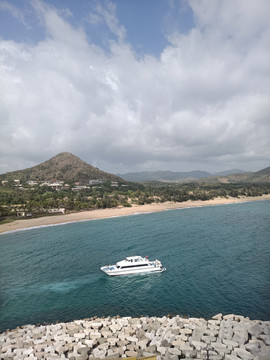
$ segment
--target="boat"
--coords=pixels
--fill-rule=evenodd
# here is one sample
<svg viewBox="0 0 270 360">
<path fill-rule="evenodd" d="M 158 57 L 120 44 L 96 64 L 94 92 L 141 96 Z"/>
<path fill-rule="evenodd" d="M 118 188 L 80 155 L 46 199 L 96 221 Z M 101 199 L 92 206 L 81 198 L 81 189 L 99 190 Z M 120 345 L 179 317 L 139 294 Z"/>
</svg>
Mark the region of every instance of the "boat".
<svg viewBox="0 0 270 360">
<path fill-rule="evenodd" d="M 110 276 L 114 276 L 134 274 L 151 272 L 158 273 L 165 271 L 166 269 L 159 260 L 149 261 L 148 256 L 144 257 L 138 256 L 131 256 L 123 260 L 118 262 L 114 265 L 109 265 L 103 266 L 99 269 Z"/>
</svg>

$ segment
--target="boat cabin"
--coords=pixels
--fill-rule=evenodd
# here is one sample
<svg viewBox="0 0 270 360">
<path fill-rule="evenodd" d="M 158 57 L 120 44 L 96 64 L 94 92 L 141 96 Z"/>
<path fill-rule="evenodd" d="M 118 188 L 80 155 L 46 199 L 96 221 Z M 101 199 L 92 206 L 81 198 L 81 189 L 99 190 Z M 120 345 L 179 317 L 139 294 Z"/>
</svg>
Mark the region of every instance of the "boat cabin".
<svg viewBox="0 0 270 360">
<path fill-rule="evenodd" d="M 149 266 L 149 264 L 148 260 L 145 259 L 140 256 L 131 256 L 133 257 L 128 257 L 124 260 L 117 263 L 116 265 L 117 269 L 121 269 L 128 268 L 145 266 Z"/>
</svg>

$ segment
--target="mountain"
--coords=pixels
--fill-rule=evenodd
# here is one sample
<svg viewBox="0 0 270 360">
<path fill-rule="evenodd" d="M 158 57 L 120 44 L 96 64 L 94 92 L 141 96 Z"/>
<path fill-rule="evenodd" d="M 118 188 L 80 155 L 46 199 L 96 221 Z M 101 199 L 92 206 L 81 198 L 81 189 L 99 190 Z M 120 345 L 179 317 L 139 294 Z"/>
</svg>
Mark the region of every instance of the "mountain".
<svg viewBox="0 0 270 360">
<path fill-rule="evenodd" d="M 22 170 L 15 171 L 0 175 L 0 181 L 18 179 L 22 181 L 32 180 L 41 181 L 50 181 L 52 180 L 77 182 L 89 182 L 90 179 L 104 179 L 112 181 L 126 182 L 119 177 L 109 173 L 100 170 L 85 162 L 73 154 L 67 152 L 63 152 L 36 166 Z"/>
<path fill-rule="evenodd" d="M 200 179 L 218 175 L 218 176 L 222 176 L 234 173 L 238 171 L 245 173 L 241 170 L 229 170 L 222 172 L 213 174 L 209 172 L 197 170 L 196 171 L 186 172 L 159 171 L 136 172 L 132 173 L 120 174 L 117 175 L 128 181 L 140 182 L 151 181 L 170 181 L 174 182 Z"/>
<path fill-rule="evenodd" d="M 238 173 L 230 174 L 226 176 L 215 176 L 208 178 L 201 179 L 200 181 L 212 183 L 265 183 L 269 183 L 270 181 L 270 167 L 266 168 L 256 172 L 252 172 Z"/>
<path fill-rule="evenodd" d="M 270 182 L 270 167 L 266 168 L 256 172 L 247 172 L 242 170 L 236 169 L 229 170 L 213 173 L 202 171 L 181 172 L 163 171 L 156 171 L 138 172 L 122 174 L 117 174 L 122 178 L 128 181 L 135 182 L 157 181 L 170 182 L 176 182 L 197 181 L 213 183 L 266 183 Z"/>
<path fill-rule="evenodd" d="M 263 175 L 270 175 L 270 167 L 266 167 L 268 168 L 265 168 L 259 171 L 255 172 L 256 177 L 257 176 L 260 175 L 258 176 Z"/>
<path fill-rule="evenodd" d="M 211 175 L 221 176 L 225 176 L 233 174 L 241 174 L 246 173 L 246 171 L 238 169 L 230 169 L 232 170 L 227 170 L 219 172 L 216 172 Z"/>
</svg>

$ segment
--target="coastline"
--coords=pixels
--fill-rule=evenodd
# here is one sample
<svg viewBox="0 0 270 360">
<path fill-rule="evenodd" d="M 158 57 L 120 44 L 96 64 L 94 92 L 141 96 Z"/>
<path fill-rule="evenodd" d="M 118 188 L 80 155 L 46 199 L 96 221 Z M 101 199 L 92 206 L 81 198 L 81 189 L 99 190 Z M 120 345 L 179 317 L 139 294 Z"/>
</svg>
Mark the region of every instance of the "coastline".
<svg viewBox="0 0 270 360">
<path fill-rule="evenodd" d="M 16 220 L 10 223 L 0 224 L 0 234 L 3 233 L 38 227 L 58 225 L 74 222 L 93 220 L 116 217 L 163 211 L 168 210 L 187 208 L 229 204 L 245 202 L 250 202 L 264 200 L 270 200 L 270 194 L 254 197 L 226 198 L 216 198 L 212 200 L 202 201 L 201 200 L 197 201 L 175 202 L 155 203 L 143 205 L 134 205 L 131 207 L 124 207 L 100 209 L 79 212 L 62 215 L 49 216 L 32 219 Z"/>
</svg>

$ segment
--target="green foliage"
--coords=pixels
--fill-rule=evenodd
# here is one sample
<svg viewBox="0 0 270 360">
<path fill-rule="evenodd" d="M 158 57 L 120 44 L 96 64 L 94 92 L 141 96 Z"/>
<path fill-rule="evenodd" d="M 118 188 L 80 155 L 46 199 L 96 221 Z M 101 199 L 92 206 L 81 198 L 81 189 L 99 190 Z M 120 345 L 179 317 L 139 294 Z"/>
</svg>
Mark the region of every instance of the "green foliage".
<svg viewBox="0 0 270 360">
<path fill-rule="evenodd" d="M 71 187 L 67 190 L 57 190 L 44 186 L 31 186 L 25 185 L 20 188 L 10 184 L 0 185 L 0 215 L 5 216 L 15 215 L 18 209 L 24 209 L 35 214 L 41 214 L 53 208 L 64 208 L 68 211 L 77 211 L 102 208 L 110 208 L 118 206 L 130 207 L 133 203 L 141 205 L 168 201 L 177 202 L 183 202 L 189 200 L 200 200 L 204 201 L 218 197 L 233 197 L 238 198 L 242 196 L 259 196 L 270 193 L 270 184 L 266 183 L 262 184 L 236 184 L 204 183 L 194 182 L 182 184 L 173 184 L 154 182 L 146 185 L 130 183 L 119 190 L 105 184 L 95 187 L 91 187 L 75 192 L 71 191 Z"/>
</svg>

